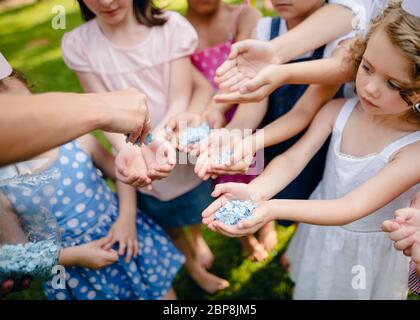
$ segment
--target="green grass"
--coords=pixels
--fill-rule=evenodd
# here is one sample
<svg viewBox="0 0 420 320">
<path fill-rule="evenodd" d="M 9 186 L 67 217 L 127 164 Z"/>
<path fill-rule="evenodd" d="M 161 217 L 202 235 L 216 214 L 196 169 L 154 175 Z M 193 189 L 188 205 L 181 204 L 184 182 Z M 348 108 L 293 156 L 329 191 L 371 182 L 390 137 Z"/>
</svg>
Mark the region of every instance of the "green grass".
<svg viewBox="0 0 420 320">
<path fill-rule="evenodd" d="M 60 48 L 60 43 L 63 33 L 72 29 L 82 23 L 76 0 L 45 0 L 37 3 L 0 12 L 0 49 L 13 66 L 23 71 L 34 85 L 35 92 L 57 91 L 72 92 L 83 92 L 74 73 L 66 67 L 62 60 Z M 228 289 L 215 295 L 207 295 L 194 283 L 183 269 L 179 274 L 175 282 L 175 288 L 179 299 L 290 299 L 291 295 L 292 285 L 287 274 L 278 264 L 280 254 L 284 251 L 286 245 L 293 231 L 293 227 L 289 228 L 277 227 L 279 238 L 279 244 L 267 260 L 260 263 L 254 263 L 246 258 L 237 239 L 227 238 L 211 232 L 203 227 L 204 236 L 215 254 L 216 258 L 215 264 L 211 271 L 229 280 L 231 285 Z M 66 8 L 66 30 L 53 30 L 51 26 L 51 20 L 53 16 L 51 12 L 52 7 L 57 4 L 62 5 Z M 28 290 L 8 295 L 8 299 L 44 299 L 40 283 L 34 282 Z M 186 11 L 186 0 L 177 0 L 171 1 L 165 0 L 160 3 L 168 4 L 170 9 L 177 10 L 182 13 Z M 109 147 L 99 131 L 93 134 L 98 137 L 104 145 Z"/>
</svg>

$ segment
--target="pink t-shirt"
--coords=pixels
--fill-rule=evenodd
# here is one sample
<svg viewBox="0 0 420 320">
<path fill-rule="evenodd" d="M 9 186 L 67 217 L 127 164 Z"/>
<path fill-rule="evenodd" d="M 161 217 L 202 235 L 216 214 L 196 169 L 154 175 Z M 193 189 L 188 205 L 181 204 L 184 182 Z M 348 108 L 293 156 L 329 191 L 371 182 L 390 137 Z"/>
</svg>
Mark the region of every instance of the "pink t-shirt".
<svg viewBox="0 0 420 320">
<path fill-rule="evenodd" d="M 87 22 L 64 35 L 62 41 L 62 52 L 64 61 L 70 69 L 81 72 L 95 73 L 100 79 L 107 90 L 111 91 L 134 87 L 148 96 L 148 104 L 152 127 L 156 126 L 164 116 L 167 111 L 169 103 L 170 69 L 170 61 L 191 55 L 197 47 L 197 35 L 194 29 L 186 19 L 176 12 L 166 11 L 167 21 L 163 26 L 152 27 L 146 39 L 134 46 L 128 47 L 121 47 L 111 42 L 101 31 L 96 19 Z M 176 167 L 169 177 L 163 180 L 153 182 L 153 192 L 141 188 L 141 192 L 150 194 L 163 201 L 171 200 L 191 190 L 200 183 L 200 179 L 194 174 L 192 165 L 176 165 Z"/>
</svg>

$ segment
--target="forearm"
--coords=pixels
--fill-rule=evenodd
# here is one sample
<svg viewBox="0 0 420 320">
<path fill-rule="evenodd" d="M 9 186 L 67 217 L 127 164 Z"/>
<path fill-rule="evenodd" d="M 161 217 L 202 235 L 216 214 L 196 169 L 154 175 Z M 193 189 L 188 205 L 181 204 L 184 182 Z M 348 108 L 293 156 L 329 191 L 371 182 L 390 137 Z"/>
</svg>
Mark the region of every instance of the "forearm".
<svg viewBox="0 0 420 320">
<path fill-rule="evenodd" d="M 240 105 L 239 104 L 233 118 L 226 127 L 228 129 L 234 129 L 249 130 L 254 131 L 259 125 L 263 119 L 267 111 L 268 100 L 264 99 L 263 101 L 257 103 L 253 103 Z"/>
<path fill-rule="evenodd" d="M 349 71 L 348 63 L 345 63 L 345 57 L 344 52 L 340 54 L 329 58 L 296 63 L 279 65 L 272 70 L 278 75 L 281 75 L 280 80 L 282 84 L 286 83 L 291 84 L 324 84 L 329 85 L 340 84 L 352 81 L 352 74 L 350 69 Z"/>
<path fill-rule="evenodd" d="M 119 203 L 119 218 L 124 219 L 131 221 L 135 220 L 137 212 L 137 205 L 136 190 L 132 187 L 117 180 L 116 183 L 117 192 Z"/>
<path fill-rule="evenodd" d="M 284 219 L 311 224 L 329 226 L 335 226 L 344 225 L 361 218 L 362 214 L 353 206 L 351 202 L 347 201 L 344 199 L 328 200 L 270 200 L 272 209 L 273 210 L 269 213 L 272 220 L 284 220 Z M 364 215 L 370 214 L 369 212 L 365 212 Z"/>
<path fill-rule="evenodd" d="M 296 178 L 306 165 L 309 160 L 305 161 L 301 159 L 297 159 L 286 152 L 285 153 L 274 158 L 260 175 L 255 179 L 249 183 L 250 191 L 257 201 L 262 200 L 269 200 Z"/>
<path fill-rule="evenodd" d="M 230 103 L 221 103 L 215 102 L 212 98 L 209 103 L 207 105 L 204 111 L 206 111 L 212 109 L 217 109 L 224 114 L 230 110 L 234 105 Z"/>
<path fill-rule="evenodd" d="M 285 63 L 292 60 L 306 52 L 313 50 L 342 36 L 350 32 L 352 29 L 351 21 L 353 16 L 351 10 L 339 5 L 331 4 L 324 7 L 318 10 L 293 29 L 283 35 L 272 40 L 272 43 L 275 48 L 279 63 Z M 309 35 L 317 35 L 315 36 L 308 36 Z"/>
<path fill-rule="evenodd" d="M 300 133 L 309 126 L 317 113 L 328 101 L 332 99 L 339 89 L 340 85 L 310 85 L 305 92 L 289 112 L 263 128 L 264 132 L 263 138 L 264 144 L 259 146 L 262 148 L 266 148 L 285 141 L 295 136 Z M 261 130 L 258 134 L 262 134 Z"/>
<path fill-rule="evenodd" d="M 0 149 L 6 151 L 1 153 L 0 160 L 0 166 L 8 163 L 25 160 L 45 151 L 69 141 L 98 128 L 105 126 L 108 120 L 105 115 L 98 106 L 95 95 L 85 95 L 70 93 L 49 93 L 29 96 L 14 96 L 0 95 L 1 107 L 9 109 L 0 116 L 1 133 L 0 138 Z"/>
<path fill-rule="evenodd" d="M 193 77 L 194 82 L 191 100 L 188 107 L 187 111 L 200 114 L 205 111 L 207 107 L 211 102 L 215 92 L 213 88 L 210 83 L 205 79 L 201 79 L 205 77 L 201 75 L 194 75 L 200 71 L 194 70 Z"/>
<path fill-rule="evenodd" d="M 113 146 L 115 152 L 116 150 L 117 154 L 123 147 L 127 145 L 126 139 L 124 135 L 122 134 L 106 132 L 103 132 L 105 136 L 109 143 Z"/>
<path fill-rule="evenodd" d="M 71 247 L 62 249 L 59 254 L 59 265 L 66 267 L 78 266 L 77 265 L 78 258 L 78 253 L 79 249 L 78 246 L 74 246 L 76 247 Z"/>
</svg>

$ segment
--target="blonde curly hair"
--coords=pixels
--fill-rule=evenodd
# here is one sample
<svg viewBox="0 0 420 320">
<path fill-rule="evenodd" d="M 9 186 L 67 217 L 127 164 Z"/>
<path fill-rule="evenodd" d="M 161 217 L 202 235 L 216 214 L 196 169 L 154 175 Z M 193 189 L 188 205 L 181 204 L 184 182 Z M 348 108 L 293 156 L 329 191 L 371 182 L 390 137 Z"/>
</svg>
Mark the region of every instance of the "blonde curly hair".
<svg viewBox="0 0 420 320">
<path fill-rule="evenodd" d="M 368 43 L 373 34 L 379 30 L 384 30 L 388 36 L 391 42 L 409 62 L 410 66 L 410 74 L 411 88 L 400 92 L 401 97 L 406 101 L 408 105 L 413 105 L 413 110 L 407 113 L 410 119 L 415 119 L 416 122 L 420 123 L 420 112 L 417 112 L 414 107 L 415 102 L 412 100 L 416 94 L 420 94 L 420 18 L 407 13 L 401 6 L 402 0 L 392 0 L 383 12 L 372 21 L 368 33 L 363 37 L 356 38 L 350 49 L 349 62 L 353 78 L 355 79 Z"/>
</svg>

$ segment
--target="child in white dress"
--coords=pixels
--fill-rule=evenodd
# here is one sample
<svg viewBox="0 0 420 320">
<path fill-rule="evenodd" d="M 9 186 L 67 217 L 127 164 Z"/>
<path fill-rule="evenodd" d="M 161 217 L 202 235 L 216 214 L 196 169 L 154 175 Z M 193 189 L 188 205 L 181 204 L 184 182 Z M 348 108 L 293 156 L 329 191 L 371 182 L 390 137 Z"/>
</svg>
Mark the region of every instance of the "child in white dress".
<svg viewBox="0 0 420 320">
<path fill-rule="evenodd" d="M 417 163 L 420 156 L 420 102 L 419 81 L 420 19 L 404 11 L 399 2 L 389 6 L 373 24 L 365 39 L 358 41 L 353 49 L 351 62 L 357 70 L 356 85 L 358 97 L 348 100 L 333 100 L 322 109 L 303 138 L 285 153 L 275 158 L 261 175 L 248 185 L 238 184 L 217 185 L 212 196 L 222 196 L 203 212 L 204 221 L 212 230 L 231 236 L 240 236 L 253 233 L 269 221 L 275 219 L 288 219 L 312 224 L 300 224 L 289 248 L 288 255 L 290 259 L 292 279 L 295 283 L 294 299 L 403 299 L 407 295 L 409 260 L 402 253 L 394 250 L 392 241 L 381 230 L 381 222 L 391 218 L 395 210 L 407 206 L 412 198 L 420 189 L 420 168 Z M 266 200 L 291 183 L 332 132 L 332 137 L 328 152 L 325 172 L 322 180 L 308 201 L 284 200 Z M 214 214 L 229 198 L 256 199 L 258 206 L 254 211 L 252 219 L 240 222 L 235 226 L 227 226 L 214 220 Z"/>
</svg>

